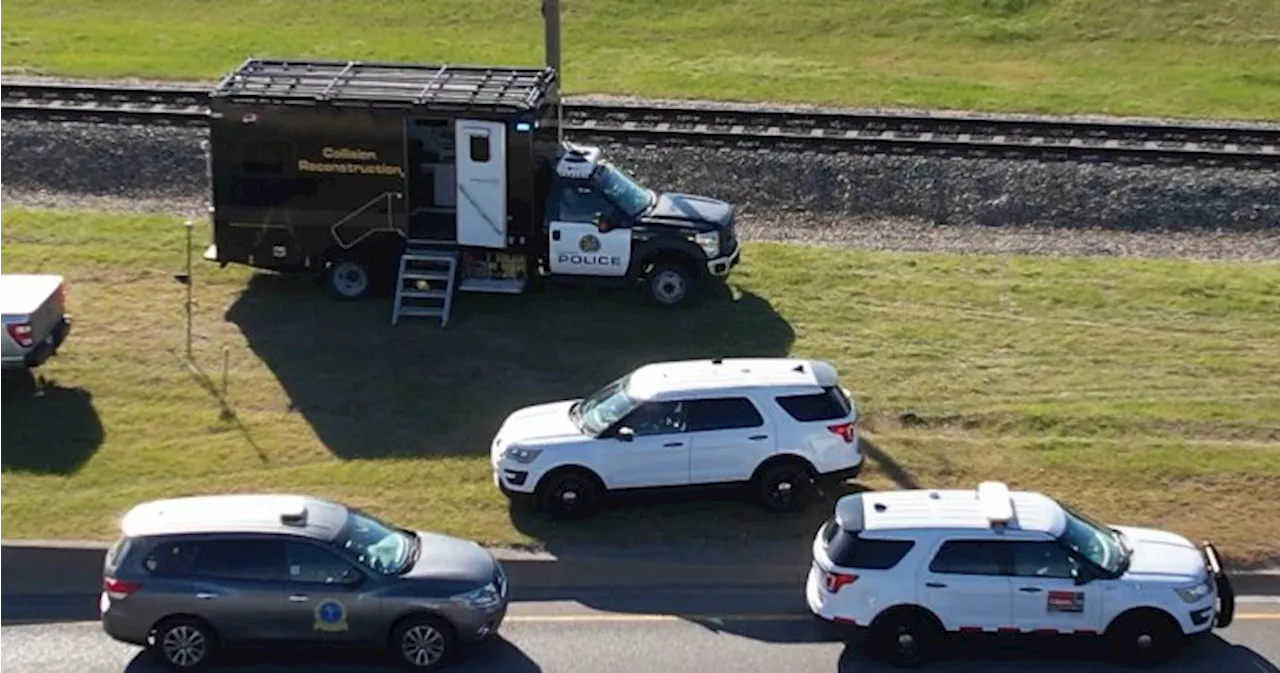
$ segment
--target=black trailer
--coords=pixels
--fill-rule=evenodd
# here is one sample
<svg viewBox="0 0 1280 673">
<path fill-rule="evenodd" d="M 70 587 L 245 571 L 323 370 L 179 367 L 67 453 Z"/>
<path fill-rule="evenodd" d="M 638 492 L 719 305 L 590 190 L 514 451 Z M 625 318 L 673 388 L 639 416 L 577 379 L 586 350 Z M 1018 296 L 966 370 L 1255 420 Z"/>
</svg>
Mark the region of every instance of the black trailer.
<svg viewBox="0 0 1280 673">
<path fill-rule="evenodd" d="M 213 241 L 204 258 L 272 270 L 322 272 L 333 295 L 352 300 L 395 285 L 394 322 L 401 315 L 436 316 L 447 323 L 454 290 L 522 294 L 534 280 L 552 275 L 636 279 L 658 270 L 675 300 L 659 303 L 680 304 L 697 278 L 726 274 L 737 261 L 737 244 L 732 235 L 732 208 L 722 202 L 685 195 L 657 195 L 601 159 L 598 148 L 575 149 L 559 142 L 557 73 L 550 67 L 535 68 L 250 59 L 219 82 L 211 93 L 210 169 Z M 574 211 L 569 202 L 590 206 L 584 214 Z"/>
</svg>

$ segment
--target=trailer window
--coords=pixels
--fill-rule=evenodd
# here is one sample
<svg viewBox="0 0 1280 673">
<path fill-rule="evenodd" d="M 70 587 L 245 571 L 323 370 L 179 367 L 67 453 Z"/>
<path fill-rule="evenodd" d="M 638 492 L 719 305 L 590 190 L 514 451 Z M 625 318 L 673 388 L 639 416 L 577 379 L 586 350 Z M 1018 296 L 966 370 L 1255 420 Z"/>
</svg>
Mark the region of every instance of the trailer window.
<svg viewBox="0 0 1280 673">
<path fill-rule="evenodd" d="M 470 160 L 475 163 L 487 163 L 491 157 L 489 137 L 486 135 L 469 135 L 469 148 Z"/>
</svg>

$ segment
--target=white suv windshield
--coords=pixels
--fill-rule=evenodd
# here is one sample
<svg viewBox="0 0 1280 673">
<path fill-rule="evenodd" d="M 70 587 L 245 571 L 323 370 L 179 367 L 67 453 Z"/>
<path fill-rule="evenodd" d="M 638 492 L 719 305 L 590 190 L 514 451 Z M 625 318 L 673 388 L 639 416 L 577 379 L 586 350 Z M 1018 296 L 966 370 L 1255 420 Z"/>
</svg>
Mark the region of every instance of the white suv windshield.
<svg viewBox="0 0 1280 673">
<path fill-rule="evenodd" d="M 1063 505 L 1066 522 L 1065 528 L 1058 541 L 1112 574 L 1121 575 L 1127 562 L 1127 552 L 1119 539 L 1118 533 L 1110 529 Z"/>
<path fill-rule="evenodd" d="M 633 217 L 638 215 L 648 208 L 655 198 L 652 192 L 641 185 L 623 171 L 610 164 L 601 164 L 600 168 L 594 172 L 591 181 L 604 195 Z"/>
<path fill-rule="evenodd" d="M 416 542 L 415 538 L 366 514 L 351 509 L 347 521 L 332 543 L 346 552 L 367 568 L 383 575 L 393 575 L 404 571 L 411 561 Z"/>
<path fill-rule="evenodd" d="M 639 402 L 627 395 L 626 390 L 630 375 L 626 375 L 603 387 L 571 408 L 570 415 L 582 431 L 590 435 L 597 435 L 639 406 Z"/>
</svg>

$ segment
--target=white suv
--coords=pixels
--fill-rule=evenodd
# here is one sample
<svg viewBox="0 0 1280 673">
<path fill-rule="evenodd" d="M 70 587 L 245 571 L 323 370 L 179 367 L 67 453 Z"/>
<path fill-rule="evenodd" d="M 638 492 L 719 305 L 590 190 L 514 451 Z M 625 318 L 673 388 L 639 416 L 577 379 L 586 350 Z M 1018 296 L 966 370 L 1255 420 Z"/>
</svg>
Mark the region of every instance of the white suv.
<svg viewBox="0 0 1280 673">
<path fill-rule="evenodd" d="M 1040 493 L 1009 490 L 1002 482 L 984 482 L 975 490 L 917 490 L 860 493 L 839 499 L 832 519 L 822 526 L 813 543 L 814 562 L 805 588 L 808 605 L 816 615 L 830 622 L 866 628 L 871 655 L 903 667 L 923 664 L 936 656 L 945 632 L 1105 636 L 1115 655 L 1130 664 L 1153 664 L 1173 657 L 1188 637 L 1230 624 L 1234 611 L 1234 593 L 1212 543 L 1199 548 L 1181 536 L 1158 530 L 1100 524 Z"/>
<path fill-rule="evenodd" d="M 787 358 L 741 358 L 650 363 L 614 381 L 584 399 L 554 402 L 520 409 L 505 419 L 490 448 L 495 483 L 509 498 L 529 497 L 555 517 L 574 518 L 592 515 L 608 491 L 702 485 L 742 483 L 751 485 L 766 508 L 788 512 L 804 507 L 818 482 L 856 477 L 864 460 L 857 439 L 857 411 L 848 393 L 839 384 L 836 370 L 827 362 Z"/>
</svg>

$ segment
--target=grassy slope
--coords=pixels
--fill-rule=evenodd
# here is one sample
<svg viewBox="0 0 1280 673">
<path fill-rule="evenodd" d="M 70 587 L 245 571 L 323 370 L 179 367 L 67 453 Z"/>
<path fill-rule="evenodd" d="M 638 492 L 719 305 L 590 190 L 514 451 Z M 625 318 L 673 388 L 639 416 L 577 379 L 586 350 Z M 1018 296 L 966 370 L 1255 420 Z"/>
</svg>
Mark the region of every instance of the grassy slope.
<svg viewBox="0 0 1280 673">
<path fill-rule="evenodd" d="M 1280 558 L 1280 525 L 1274 517 L 1280 485 L 1280 441 L 1274 428 L 1280 401 L 1280 266 L 1178 262 L 969 257 L 853 252 L 753 244 L 734 279 L 737 297 L 678 317 L 650 311 L 618 297 L 560 293 L 528 298 L 461 296 L 456 323 L 444 332 L 426 322 L 390 327 L 385 301 L 343 306 L 324 298 L 312 284 L 197 263 L 196 354 L 207 381 L 183 368 L 183 289 L 170 276 L 182 267 L 182 227 L 167 218 L 5 210 L 4 272 L 55 271 L 68 275 L 77 325 L 65 349 L 43 372 L 54 383 L 38 398 L 5 383 L 3 438 L 3 518 L 6 537 L 109 537 L 115 516 L 138 499 L 186 493 L 256 489 L 305 490 L 349 500 L 401 521 L 505 543 L 573 539 L 573 532 L 510 513 L 490 482 L 483 450 L 503 415 L 517 405 L 579 393 L 647 359 L 725 354 L 800 354 L 834 360 L 867 412 L 874 467 L 862 482 L 871 487 L 971 484 L 993 477 L 1052 492 L 1105 518 L 1164 526 L 1221 540 L 1234 559 Z M 741 503 L 685 503 L 625 508 L 577 530 L 603 537 L 626 515 L 634 541 L 809 535 L 824 512 L 773 519 Z M 223 348 L 229 353 L 228 416 L 220 413 L 217 391 Z"/>
<path fill-rule="evenodd" d="M 562 0 L 568 89 L 672 97 L 802 101 L 838 104 L 1235 117 L 1276 119 L 1280 104 L 1280 5 L 1272 0 L 927 0 L 808 2 L 794 0 Z M 305 5 L 279 0 L 219 0 L 216 6 L 194 0 L 12 0 L 2 8 L 6 72 L 214 79 L 249 55 L 528 64 L 541 60 L 541 21 L 536 0 L 437 0 L 429 11 L 416 0 L 387 0 L 373 4 L 315 0 Z"/>
</svg>

